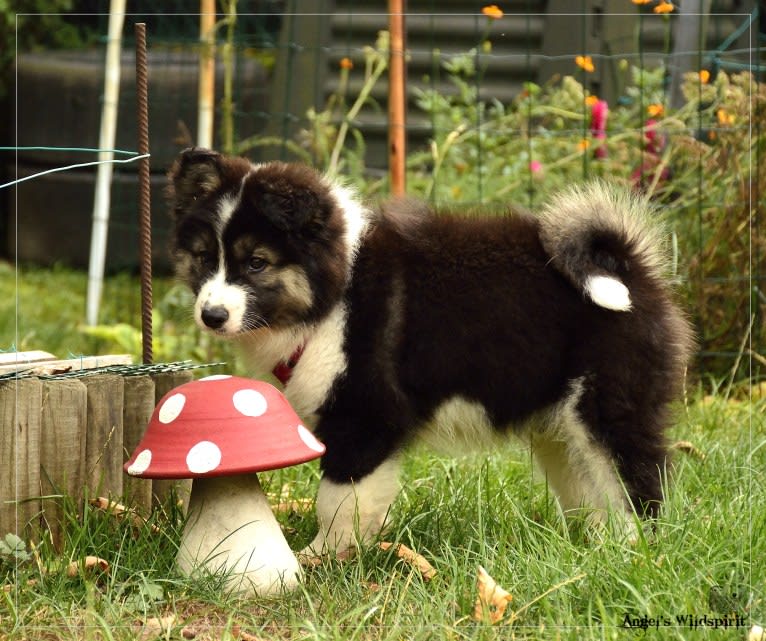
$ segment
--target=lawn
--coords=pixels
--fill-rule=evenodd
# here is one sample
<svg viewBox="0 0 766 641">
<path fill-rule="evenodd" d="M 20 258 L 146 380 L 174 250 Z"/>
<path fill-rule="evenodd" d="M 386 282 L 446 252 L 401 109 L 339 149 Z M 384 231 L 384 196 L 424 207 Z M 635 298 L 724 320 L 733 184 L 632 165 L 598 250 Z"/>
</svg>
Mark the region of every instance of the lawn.
<svg viewBox="0 0 766 641">
<path fill-rule="evenodd" d="M 717 389 L 692 387 L 678 410 L 678 419 L 669 436 L 675 447 L 664 508 L 657 522 L 635 543 L 622 542 L 607 531 L 596 533 L 563 523 L 543 480 L 533 473 L 529 455 L 522 447 L 448 460 L 417 449 L 406 457 L 402 491 L 383 539 L 407 545 L 430 562 L 437 574 L 428 581 L 416 566 L 373 544 L 348 561 L 329 560 L 306 571 L 304 585 L 294 594 L 266 599 L 239 599 L 220 590 L 220 577 L 191 581 L 177 575 L 172 565 L 181 527 L 178 509 L 171 503 L 140 526 L 88 505 L 80 517 L 73 505 L 62 550 L 44 541 L 0 556 L 0 640 L 263 639 L 371 640 L 480 639 L 746 639 L 752 624 L 766 624 L 766 441 L 764 388 L 724 380 Z M 0 265 L 0 348 L 12 347 L 18 309 L 18 347 L 48 350 L 58 354 L 115 351 L 120 342 L 86 335 L 79 328 L 84 308 L 85 275 L 64 270 L 22 270 L 17 286 L 12 267 Z M 292 548 L 298 549 L 311 540 L 316 524 L 311 508 L 293 500 L 315 495 L 319 469 L 314 463 L 261 475 Z M 227 356 L 198 341 L 181 294 L 170 281 L 159 280 L 155 287 L 163 317 L 155 321 L 169 357 Z M 125 275 L 108 281 L 103 322 L 137 325 L 138 303 L 136 280 Z M 473 618 L 478 566 L 483 566 L 513 598 L 497 624 Z M 86 569 L 82 561 L 88 554 L 103 558 L 106 570 Z"/>
</svg>

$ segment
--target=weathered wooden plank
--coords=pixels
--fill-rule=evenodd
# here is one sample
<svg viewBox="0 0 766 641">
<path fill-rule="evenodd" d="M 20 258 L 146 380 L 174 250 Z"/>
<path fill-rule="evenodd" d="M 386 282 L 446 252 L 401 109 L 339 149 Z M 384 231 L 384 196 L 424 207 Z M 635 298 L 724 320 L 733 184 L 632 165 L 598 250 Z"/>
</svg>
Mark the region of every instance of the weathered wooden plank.
<svg viewBox="0 0 766 641">
<path fill-rule="evenodd" d="M 42 389 L 40 475 L 43 515 L 55 546 L 60 550 L 63 540 L 65 507 L 66 503 L 80 511 L 82 506 L 82 494 L 85 478 L 87 388 L 81 380 L 74 379 L 43 380 Z"/>
<path fill-rule="evenodd" d="M 124 378 L 118 375 L 100 374 L 83 378 L 87 391 L 87 427 L 85 465 L 85 481 L 91 496 L 121 497 L 123 492 L 123 418 Z"/>
<path fill-rule="evenodd" d="M 13 365 L 17 365 L 33 363 L 41 361 L 48 361 L 57 359 L 53 354 L 39 350 L 31 350 L 33 351 L 15 352 L 4 352 L 0 353 L 0 366 Z"/>
<path fill-rule="evenodd" d="M 40 426 L 42 395 L 42 384 L 37 378 L 0 381 L 0 455 L 2 459 L 0 466 L 0 533 L 12 532 L 23 538 L 36 537 L 37 519 L 40 512 Z"/>
<path fill-rule="evenodd" d="M 152 485 L 154 507 L 164 507 L 173 490 L 179 500 L 183 501 L 183 511 L 185 512 L 188 505 L 188 501 L 191 491 L 191 479 L 177 480 L 154 479 Z M 155 404 L 159 402 L 164 395 L 174 388 L 193 379 L 193 374 L 189 369 L 180 371 L 163 373 L 154 376 L 155 390 Z"/>
<path fill-rule="evenodd" d="M 140 441 L 151 417 L 155 404 L 155 383 L 150 376 L 125 376 L 124 383 L 123 433 L 123 462 L 127 461 Z M 125 503 L 146 516 L 151 511 L 152 503 L 152 481 L 148 479 L 142 479 L 129 476 L 125 473 L 123 480 Z"/>
<path fill-rule="evenodd" d="M 0 365 L 0 374 L 18 372 L 32 376 L 50 376 L 63 373 L 80 371 L 88 369 L 118 365 L 130 365 L 134 361 L 131 355 L 104 355 L 102 356 L 91 356 L 61 360 L 40 360 L 39 362 L 15 361 Z"/>
</svg>

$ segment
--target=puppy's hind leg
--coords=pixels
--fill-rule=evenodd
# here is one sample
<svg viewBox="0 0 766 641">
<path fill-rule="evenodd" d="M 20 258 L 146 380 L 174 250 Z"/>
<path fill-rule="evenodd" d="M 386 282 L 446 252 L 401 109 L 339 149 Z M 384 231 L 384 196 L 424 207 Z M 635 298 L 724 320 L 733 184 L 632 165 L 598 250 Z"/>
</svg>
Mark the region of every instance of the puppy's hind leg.
<svg viewBox="0 0 766 641">
<path fill-rule="evenodd" d="M 339 554 L 353 552 L 358 545 L 375 537 L 385 526 L 390 507 L 399 491 L 398 475 L 400 464 L 398 457 L 392 455 L 369 474 L 360 479 L 345 483 L 332 481 L 325 476 L 320 482 L 316 503 L 316 508 L 319 530 L 314 540 L 300 553 L 310 556 L 332 552 Z"/>
<path fill-rule="evenodd" d="M 589 525 L 604 525 L 611 514 L 614 530 L 632 540 L 637 536 L 635 516 L 617 470 L 616 462 L 606 449 L 595 440 L 585 422 L 578 413 L 576 408 L 581 392 L 581 385 L 576 383 L 567 397 L 550 413 L 543 425 L 531 435 L 532 450 L 550 486 L 556 494 L 565 516 L 584 514 Z"/>
</svg>

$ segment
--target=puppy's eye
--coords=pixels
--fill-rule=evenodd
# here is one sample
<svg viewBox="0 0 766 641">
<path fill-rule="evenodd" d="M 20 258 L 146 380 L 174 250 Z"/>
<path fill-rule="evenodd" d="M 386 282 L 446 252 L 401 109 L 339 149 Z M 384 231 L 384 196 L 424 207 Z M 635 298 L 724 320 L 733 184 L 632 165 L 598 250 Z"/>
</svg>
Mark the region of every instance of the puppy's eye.
<svg viewBox="0 0 766 641">
<path fill-rule="evenodd" d="M 258 256 L 254 256 L 249 259 L 247 267 L 249 273 L 257 273 L 261 272 L 268 266 L 268 262 L 264 259 Z"/>
</svg>

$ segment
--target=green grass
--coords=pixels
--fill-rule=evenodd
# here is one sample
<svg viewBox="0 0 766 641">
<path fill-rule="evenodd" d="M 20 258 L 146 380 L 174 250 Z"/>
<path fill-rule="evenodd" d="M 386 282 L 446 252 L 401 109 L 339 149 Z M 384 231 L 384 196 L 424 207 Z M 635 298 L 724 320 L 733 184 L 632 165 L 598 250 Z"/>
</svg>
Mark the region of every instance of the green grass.
<svg viewBox="0 0 766 641">
<path fill-rule="evenodd" d="M 675 454 L 665 507 L 654 529 L 633 545 L 562 522 L 543 480 L 534 476 L 528 454 L 518 450 L 448 460 L 417 450 L 406 456 L 402 492 L 394 507 L 386 540 L 404 543 L 426 557 L 438 571 L 435 579 L 426 582 L 417 570 L 372 544 L 351 561 L 330 561 L 307 571 L 302 589 L 290 595 L 265 599 L 239 599 L 220 590 L 220 576 L 191 582 L 175 573 L 173 560 L 182 527 L 173 505 L 149 520 L 160 532 L 134 526 L 86 505 L 81 515 L 70 505 L 64 542 L 58 551 L 43 539 L 26 559 L 0 555 L 0 582 L 10 586 L 0 594 L 0 640 L 133 640 L 141 637 L 136 626 L 154 617 L 174 617 L 171 631 L 148 638 L 181 639 L 184 628 L 200 640 L 244 638 L 242 632 L 264 639 L 368 640 L 483 639 L 745 639 L 751 623 L 766 623 L 766 428 L 766 400 L 748 397 L 748 387 L 735 384 L 731 399 L 720 393 L 708 397 L 692 391 L 670 439 L 690 441 L 705 458 L 679 451 Z M 37 294 L 19 290 L 22 323 L 36 339 L 66 333 L 77 341 L 77 314 L 66 317 L 54 298 L 75 300 L 62 291 L 78 279 L 66 271 L 54 287 L 45 271 L 21 274 Z M 493 626 L 472 620 L 477 566 L 482 565 L 513 597 L 505 621 Z M 261 475 L 267 491 L 293 498 L 314 496 L 319 472 L 314 463 Z M 292 548 L 300 548 L 310 540 L 317 524 L 311 510 L 279 515 Z M 675 617 L 732 614 L 743 616 L 748 626 L 735 630 L 679 627 Z M 99 555 L 111 564 L 107 574 L 81 572 L 71 578 L 64 570 L 68 563 L 88 555 Z M 623 628 L 624 616 L 660 618 L 660 629 L 630 630 Z M 56 322 L 37 320 L 23 310 L 30 303 L 39 303 Z M 113 300 L 115 321 L 130 319 Z M 131 279 L 116 279 L 127 293 L 135 286 Z M 26 347 L 49 348 L 45 340 Z M 6 323 L 7 298 L 0 319 Z M 72 351 L 88 347 L 80 342 Z"/>
<path fill-rule="evenodd" d="M 267 639 L 453 639 L 536 638 L 591 639 L 633 638 L 638 632 L 622 629 L 625 615 L 668 618 L 673 625 L 647 633 L 644 638 L 679 639 L 744 639 L 747 631 L 678 628 L 675 616 L 740 614 L 748 623 L 765 621 L 766 493 L 761 475 L 766 466 L 766 442 L 760 421 L 766 403 L 734 403 L 715 398 L 691 404 L 672 436 L 691 441 L 706 458 L 677 453 L 666 505 L 654 531 L 634 544 L 564 526 L 543 483 L 533 478 L 527 456 L 510 452 L 448 460 L 417 451 L 406 458 L 403 491 L 394 508 L 392 526 L 385 539 L 404 543 L 424 555 L 438 571 L 429 583 L 413 568 L 373 545 L 349 562 L 330 561 L 309 571 L 300 591 L 282 598 L 239 600 L 220 591 L 218 579 L 191 582 L 175 574 L 172 562 L 181 529 L 177 519 L 156 514 L 152 520 L 161 531 L 140 530 L 89 507 L 82 518 L 72 518 L 61 553 L 42 542 L 35 558 L 17 564 L 13 587 L 0 606 L 0 639 L 136 639 L 135 623 L 175 615 L 175 627 L 167 638 L 180 639 L 183 627 L 196 629 L 199 639 L 233 638 L 234 626 Z M 472 620 L 477 565 L 483 565 L 513 596 L 510 611 L 522 612 L 514 623 L 492 626 Z M 316 465 L 262 475 L 268 490 L 304 497 L 313 495 L 318 480 Z M 316 525 L 311 511 L 280 516 L 291 545 L 296 549 L 309 541 Z M 101 556 L 110 562 L 110 574 L 67 577 L 61 566 L 90 554 Z"/>
</svg>

